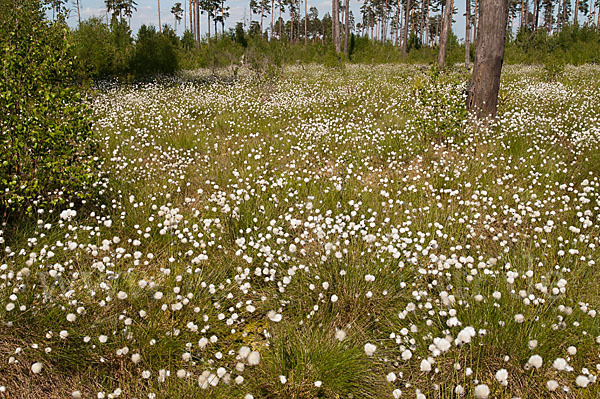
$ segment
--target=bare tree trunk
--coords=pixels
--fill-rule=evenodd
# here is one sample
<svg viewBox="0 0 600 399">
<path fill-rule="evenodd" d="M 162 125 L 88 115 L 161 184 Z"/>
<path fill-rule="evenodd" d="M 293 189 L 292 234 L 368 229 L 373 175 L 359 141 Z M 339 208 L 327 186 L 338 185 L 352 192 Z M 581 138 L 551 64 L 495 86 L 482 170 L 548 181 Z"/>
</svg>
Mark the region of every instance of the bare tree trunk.
<svg viewBox="0 0 600 399">
<path fill-rule="evenodd" d="M 345 30 L 344 35 L 345 33 L 344 40 L 344 53 L 348 58 L 349 56 L 349 50 L 348 46 L 349 36 L 349 22 L 348 24 L 349 18 L 349 0 L 345 0 L 345 19 L 344 17 L 345 23 L 345 27 L 344 25 Z"/>
<path fill-rule="evenodd" d="M 396 29 L 395 46 L 398 46 L 399 42 L 400 32 L 401 32 L 400 19 L 401 7 L 400 0 L 397 0 L 396 17 Z"/>
<path fill-rule="evenodd" d="M 160 0 L 158 0 L 158 19 L 159 31 L 163 32 L 162 31 L 161 19 L 160 8 Z"/>
<path fill-rule="evenodd" d="M 406 10 L 405 17 L 405 23 L 403 36 L 403 40 L 402 57 L 406 57 L 407 51 L 407 46 L 408 32 L 409 24 L 410 4 L 410 0 L 407 0 Z"/>
<path fill-rule="evenodd" d="M 577 0 L 575 1 L 574 18 L 574 23 L 577 27 L 578 25 L 578 14 L 579 4 L 579 0 Z"/>
<path fill-rule="evenodd" d="M 472 79 L 467 104 L 469 110 L 473 111 L 480 117 L 495 117 L 497 112 L 497 104 L 501 73 L 504 55 L 508 16 L 508 0 L 498 0 L 494 1 L 484 1 L 480 4 L 479 35 L 476 45 L 476 54 Z"/>
<path fill-rule="evenodd" d="M 426 43 L 429 44 L 429 0 L 425 0 L 427 1 L 427 7 L 425 11 L 425 41 L 422 43 Z"/>
<path fill-rule="evenodd" d="M 263 24 L 264 8 L 264 4 L 262 0 L 260 0 L 261 2 L 261 8 L 260 25 L 260 33 L 262 37 L 263 31 Z"/>
<path fill-rule="evenodd" d="M 195 31 L 193 23 L 194 12 L 192 8 L 192 0 L 189 0 L 189 16 L 190 30 L 193 34 L 195 39 Z"/>
<path fill-rule="evenodd" d="M 438 58 L 438 64 L 440 68 L 444 68 L 447 49 L 447 45 L 451 28 L 452 21 L 453 5 L 453 0 L 447 0 L 444 14 L 444 18 L 440 40 L 440 44 Z"/>
<path fill-rule="evenodd" d="M 339 22 L 339 7 L 338 0 L 332 0 L 332 33 L 334 45 L 335 45 L 336 53 L 340 53 L 341 51 L 340 31 Z"/>
<path fill-rule="evenodd" d="M 523 0 L 521 0 L 521 6 L 519 22 L 519 30 L 521 30 L 524 24 L 524 19 L 525 1 Z"/>
<path fill-rule="evenodd" d="M 465 67 L 469 69 L 470 59 L 470 38 L 471 32 L 470 34 L 471 22 L 471 0 L 466 0 L 466 21 L 465 44 Z"/>
<path fill-rule="evenodd" d="M 533 30 L 537 31 L 539 22 L 539 14 L 540 4 L 540 0 L 534 0 L 534 23 Z"/>
<path fill-rule="evenodd" d="M 270 40 L 273 36 L 274 22 L 274 0 L 271 0 L 271 25 Z"/>
<path fill-rule="evenodd" d="M 195 0 L 195 28 L 197 40 L 197 48 L 199 51 L 200 47 L 201 32 L 200 29 L 200 11 L 199 0 Z M 210 40 L 210 15 L 207 11 L 208 27 L 208 37 Z"/>
<path fill-rule="evenodd" d="M 79 0 L 77 0 L 76 4 L 77 6 L 78 23 L 80 26 L 81 22 L 80 9 L 80 4 Z"/>
<path fill-rule="evenodd" d="M 384 6 L 382 10 L 382 17 L 381 36 L 381 42 L 385 44 L 387 29 L 387 2 L 389 0 L 385 0 L 385 2 Z"/>
<path fill-rule="evenodd" d="M 560 28 L 562 24 L 562 0 L 559 0 L 558 2 L 557 19 L 556 28 L 557 26 L 557 31 L 560 31 Z"/>
<path fill-rule="evenodd" d="M 307 10 L 307 0 L 305 0 L 305 24 L 304 29 L 305 33 L 304 42 L 305 46 L 307 43 L 307 23 L 308 19 Z"/>
<path fill-rule="evenodd" d="M 473 36 L 473 42 L 476 42 L 477 40 L 478 28 L 478 19 L 479 13 L 478 8 L 479 4 L 479 0 L 475 0 L 474 3 L 474 16 L 473 31 L 474 29 Z"/>
</svg>

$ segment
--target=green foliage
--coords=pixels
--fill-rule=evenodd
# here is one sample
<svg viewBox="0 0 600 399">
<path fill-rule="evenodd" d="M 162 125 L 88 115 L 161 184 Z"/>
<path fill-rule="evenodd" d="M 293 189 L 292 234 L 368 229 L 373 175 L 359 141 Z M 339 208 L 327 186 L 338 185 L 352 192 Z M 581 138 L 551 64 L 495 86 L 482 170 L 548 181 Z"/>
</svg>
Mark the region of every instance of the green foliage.
<svg viewBox="0 0 600 399">
<path fill-rule="evenodd" d="M 0 6 L 0 55 L 2 72 L 0 76 L 0 107 L 2 111 L 0 145 L 0 215 L 14 212 L 31 214 L 35 209 L 54 206 L 71 200 L 87 198 L 96 180 L 94 155 L 95 151 L 90 114 L 82 102 L 82 92 L 75 86 L 76 72 L 72 47 L 67 43 L 68 29 L 63 21 L 51 23 L 44 20 L 43 5 L 39 0 L 27 0 L 13 3 L 2 2 Z"/>
<path fill-rule="evenodd" d="M 129 68 L 128 64 L 133 48 L 131 33 L 126 23 L 113 20 L 112 24 L 108 26 L 99 18 L 94 17 L 82 22 L 78 29 L 73 32 L 72 39 L 74 46 L 74 50 L 84 72 L 88 76 L 95 78 L 102 78 L 115 75 L 121 75 L 126 74 Z"/>
<path fill-rule="evenodd" d="M 178 60 L 176 54 L 176 45 L 177 37 L 168 30 L 161 32 L 157 32 L 153 26 L 142 25 L 138 33 L 134 53 L 130 65 L 131 70 L 136 77 L 143 77 L 161 73 L 172 74 L 178 69 Z"/>
<path fill-rule="evenodd" d="M 544 63 L 544 76 L 547 80 L 552 81 L 556 80 L 561 77 L 562 77 L 565 71 L 565 65 L 563 61 L 559 59 L 551 57 L 548 57 Z"/>
<path fill-rule="evenodd" d="M 91 18 L 81 23 L 77 30 L 72 32 L 71 38 L 82 73 L 94 79 L 115 76 L 133 76 L 137 78 L 141 78 L 157 74 L 172 74 L 179 68 L 179 61 L 178 50 L 189 51 L 193 50 L 195 43 L 191 34 L 188 30 L 181 41 L 172 29 L 165 25 L 162 32 L 157 32 L 154 27 L 142 26 L 134 43 L 130 29 L 124 20 L 113 19 L 110 25 L 106 25 L 100 18 Z"/>
<path fill-rule="evenodd" d="M 407 111 L 415 116 L 414 120 L 416 132 L 422 135 L 428 140 L 439 142 L 445 140 L 456 141 L 461 139 L 464 134 L 464 124 L 468 117 L 468 112 L 466 106 L 466 92 L 464 83 L 456 76 L 441 73 L 438 67 L 434 65 L 430 70 L 428 76 L 416 80 L 413 86 L 414 97 L 417 101 Z"/>
<path fill-rule="evenodd" d="M 240 21 L 236 24 L 235 33 L 235 41 L 243 47 L 247 47 L 248 43 L 245 37 L 245 33 L 243 29 L 243 25 Z"/>
<path fill-rule="evenodd" d="M 566 25 L 560 32 L 550 35 L 545 28 L 541 28 L 534 32 L 524 30 L 518 33 L 514 41 L 507 43 L 505 58 L 506 63 L 525 63 L 538 64 L 542 60 L 551 58 L 564 64 L 580 65 L 587 63 L 600 63 L 600 31 L 594 29 L 587 26 L 581 27 L 573 25 Z"/>
</svg>

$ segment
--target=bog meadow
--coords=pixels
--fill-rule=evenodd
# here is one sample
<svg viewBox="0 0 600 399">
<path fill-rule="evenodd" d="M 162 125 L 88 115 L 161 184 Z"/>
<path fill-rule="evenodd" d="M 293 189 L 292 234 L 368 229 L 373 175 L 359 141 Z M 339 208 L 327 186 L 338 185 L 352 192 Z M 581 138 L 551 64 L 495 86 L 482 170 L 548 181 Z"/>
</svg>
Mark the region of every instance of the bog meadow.
<svg viewBox="0 0 600 399">
<path fill-rule="evenodd" d="M 579 1 L 581 27 L 568 1 L 524 3 L 481 0 L 470 5 L 466 47 L 451 31 L 453 2 L 425 21 L 420 3 L 400 2 L 378 15 L 383 2 L 369 2 L 360 24 L 341 24 L 328 14 L 310 28 L 299 3 L 284 3 L 293 16 L 268 26 L 241 26 L 217 36 L 200 38 L 194 7 L 211 7 L 190 2 L 191 27 L 180 37 L 170 28 L 141 27 L 136 36 L 126 25 L 134 10 L 111 5 L 112 22 L 93 18 L 69 28 L 63 16 L 64 4 L 1 0 L 0 120 L 0 398 L 357 398 L 575 398 L 600 398 L 600 57 L 596 4 Z M 490 39 L 498 38 L 502 53 L 496 81 L 480 78 L 492 68 Z M 497 5 L 506 17 L 494 31 L 492 14 Z M 497 91 L 478 102 L 477 89 Z M 447 15 L 446 28 L 434 28 Z"/>
</svg>

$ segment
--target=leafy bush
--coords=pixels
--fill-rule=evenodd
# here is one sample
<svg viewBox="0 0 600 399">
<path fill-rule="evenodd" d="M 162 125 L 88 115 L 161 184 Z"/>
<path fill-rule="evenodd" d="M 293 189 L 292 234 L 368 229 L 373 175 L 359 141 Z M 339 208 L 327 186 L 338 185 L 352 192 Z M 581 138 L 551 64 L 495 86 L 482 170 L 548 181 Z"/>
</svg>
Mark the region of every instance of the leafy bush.
<svg viewBox="0 0 600 399">
<path fill-rule="evenodd" d="M 43 6 L 40 0 L 26 0 L 19 2 L 0 2 L 0 55 L 2 72 L 0 76 L 0 106 L 2 110 L 0 144 L 0 215 L 5 216 L 10 212 L 32 213 L 34 209 L 51 206 L 90 195 L 90 188 L 96 180 L 94 156 L 95 148 L 91 126 L 90 114 L 82 102 L 82 94 L 74 82 L 76 75 L 72 48 L 67 41 L 69 30 L 64 22 L 50 23 L 44 20 Z"/>
<path fill-rule="evenodd" d="M 72 40 L 74 44 L 74 50 L 85 74 L 93 78 L 102 78 L 110 76 L 127 74 L 128 69 L 128 64 L 133 48 L 131 34 L 129 29 L 126 23 L 113 20 L 112 25 L 108 26 L 99 18 L 93 17 L 81 23 L 78 29 L 73 32 Z"/>
<path fill-rule="evenodd" d="M 563 61 L 559 59 L 552 57 L 548 57 L 544 63 L 544 77 L 546 80 L 553 81 L 563 76 L 565 69 L 565 65 Z"/>
<path fill-rule="evenodd" d="M 466 106 L 466 86 L 458 77 L 448 74 L 441 74 L 438 66 L 433 66 L 426 77 L 416 80 L 413 86 L 414 97 L 418 100 L 406 111 L 416 116 L 414 120 L 416 133 L 422 135 L 426 140 L 440 142 L 445 140 L 456 141 L 461 140 L 464 135 L 464 124 L 468 117 L 468 112 Z"/>
</svg>

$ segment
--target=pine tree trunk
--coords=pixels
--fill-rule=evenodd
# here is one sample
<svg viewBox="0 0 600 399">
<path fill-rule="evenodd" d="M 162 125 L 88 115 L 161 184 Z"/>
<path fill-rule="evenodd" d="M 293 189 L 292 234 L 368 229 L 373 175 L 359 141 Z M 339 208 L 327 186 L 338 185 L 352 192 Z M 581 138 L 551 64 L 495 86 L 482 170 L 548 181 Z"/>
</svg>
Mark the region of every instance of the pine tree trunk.
<svg viewBox="0 0 600 399">
<path fill-rule="evenodd" d="M 160 0 L 158 0 L 158 22 L 159 28 L 158 30 L 162 32 L 161 18 L 160 9 Z"/>
<path fill-rule="evenodd" d="M 332 0 L 332 30 L 333 42 L 335 46 L 336 53 L 340 53 L 341 49 L 341 44 L 339 34 L 340 34 L 339 29 L 339 7 L 338 0 Z"/>
<path fill-rule="evenodd" d="M 558 1 L 557 20 L 556 24 L 557 26 L 557 31 L 560 31 L 562 16 L 562 1 L 560 0 Z"/>
<path fill-rule="evenodd" d="M 579 0 L 576 0 L 575 4 L 574 15 L 574 25 L 578 26 L 578 14 L 579 4 Z"/>
<path fill-rule="evenodd" d="M 477 40 L 478 28 L 478 21 L 479 13 L 478 8 L 479 4 L 479 0 L 475 0 L 474 3 L 474 11 L 473 36 L 473 40 L 474 44 Z"/>
<path fill-rule="evenodd" d="M 524 0 L 521 0 L 521 6 L 519 22 L 519 30 L 521 30 L 524 25 L 524 16 L 525 4 Z"/>
<path fill-rule="evenodd" d="M 438 56 L 438 64 L 440 68 L 444 68 L 447 49 L 447 45 L 451 28 L 452 21 L 453 5 L 453 0 L 448 0 L 445 8 L 443 25 L 440 40 L 440 46 Z"/>
<path fill-rule="evenodd" d="M 345 0 L 345 24 L 344 49 L 344 53 L 348 58 L 349 56 L 349 50 L 348 46 L 349 36 L 349 22 L 348 24 L 349 18 L 349 0 Z"/>
<path fill-rule="evenodd" d="M 402 57 L 406 57 L 407 53 L 407 44 L 408 34 L 409 22 L 410 4 L 410 0 L 407 0 L 404 29 L 403 38 L 403 40 Z"/>
<path fill-rule="evenodd" d="M 77 8 L 78 22 L 79 26 L 81 23 L 80 8 L 80 4 L 79 0 L 77 0 L 77 4 L 76 2 Z"/>
<path fill-rule="evenodd" d="M 274 24 L 274 0 L 271 0 L 271 30 L 269 38 L 270 40 L 273 36 Z"/>
<path fill-rule="evenodd" d="M 304 40 L 305 46 L 307 43 L 307 24 L 308 20 L 307 11 L 307 0 L 305 0 L 305 24 L 304 31 L 305 35 Z"/>
<path fill-rule="evenodd" d="M 197 41 L 196 45 L 198 50 L 200 49 L 201 34 L 200 27 L 200 9 L 199 0 L 195 0 L 195 29 L 196 33 Z M 208 37 L 210 40 L 210 16 L 207 12 L 208 24 Z"/>
<path fill-rule="evenodd" d="M 470 38 L 471 32 L 470 34 L 471 22 L 471 0 L 466 0 L 466 21 L 465 44 L 465 67 L 469 69 L 470 59 Z"/>
<path fill-rule="evenodd" d="M 467 103 L 468 109 L 475 112 L 479 117 L 496 116 L 499 87 L 504 54 L 508 15 L 508 0 L 499 0 L 495 1 L 482 1 L 480 6 L 479 29 L 474 67 Z"/>
<path fill-rule="evenodd" d="M 260 31 L 262 37 L 263 31 L 263 23 L 264 9 L 264 5 L 263 0 L 259 0 L 261 1 L 261 8 L 260 25 Z"/>
<path fill-rule="evenodd" d="M 195 39 L 195 31 L 193 23 L 193 20 L 194 12 L 192 8 L 192 0 L 189 0 L 188 8 L 189 10 L 189 20 L 190 30 L 194 36 Z"/>
<path fill-rule="evenodd" d="M 400 0 L 397 0 L 396 17 L 396 29 L 395 46 L 398 46 L 401 29 L 400 22 L 401 7 Z"/>
<path fill-rule="evenodd" d="M 430 4 L 430 0 L 426 0 L 426 12 L 425 31 L 425 41 L 428 45 L 429 43 L 429 33 L 430 29 L 429 14 L 430 10 L 429 9 Z"/>
</svg>

